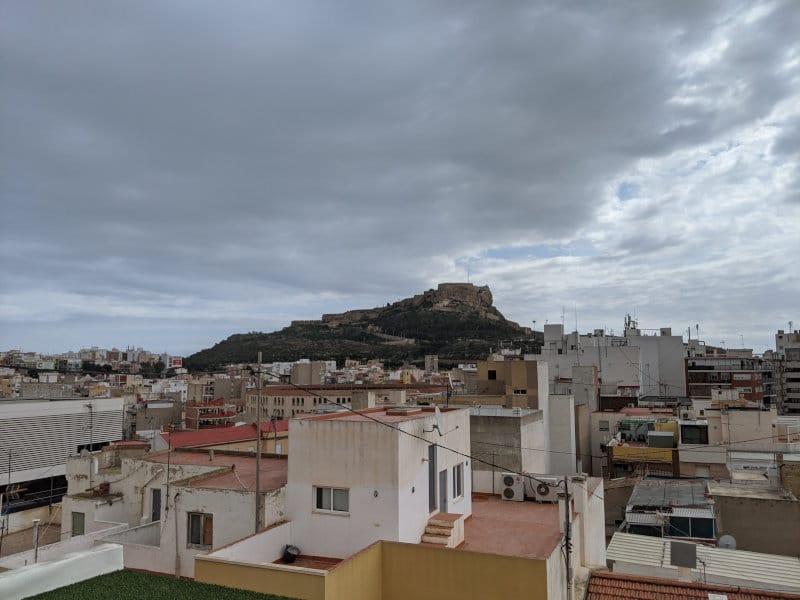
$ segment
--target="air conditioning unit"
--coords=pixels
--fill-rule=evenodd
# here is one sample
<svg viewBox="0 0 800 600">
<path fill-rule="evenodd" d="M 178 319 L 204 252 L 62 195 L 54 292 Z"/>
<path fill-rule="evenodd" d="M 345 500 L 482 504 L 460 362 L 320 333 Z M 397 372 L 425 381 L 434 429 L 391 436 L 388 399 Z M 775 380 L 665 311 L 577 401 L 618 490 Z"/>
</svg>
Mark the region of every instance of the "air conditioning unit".
<svg viewBox="0 0 800 600">
<path fill-rule="evenodd" d="M 504 500 L 523 501 L 525 497 L 525 491 L 524 478 L 516 473 L 502 473 L 502 484 L 503 488 L 501 497 Z"/>
<path fill-rule="evenodd" d="M 558 477 L 538 475 L 531 474 L 527 479 L 527 496 L 538 502 L 557 502 L 559 494 L 563 492 L 560 479 Z"/>
</svg>

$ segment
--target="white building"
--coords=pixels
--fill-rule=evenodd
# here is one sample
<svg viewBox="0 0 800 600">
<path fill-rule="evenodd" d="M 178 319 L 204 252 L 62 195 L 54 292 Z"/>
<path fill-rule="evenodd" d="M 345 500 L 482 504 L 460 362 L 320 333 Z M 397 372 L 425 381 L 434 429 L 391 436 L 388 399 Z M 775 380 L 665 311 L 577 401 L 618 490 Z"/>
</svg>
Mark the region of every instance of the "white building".
<svg viewBox="0 0 800 600">
<path fill-rule="evenodd" d="M 248 453 L 216 454 L 212 451 L 195 451 L 163 452 L 142 456 L 139 443 L 126 442 L 111 450 L 70 459 L 68 478 L 69 490 L 63 501 L 63 525 L 74 537 L 114 528 L 99 541 L 122 544 L 125 567 L 189 577 L 194 575 L 194 555 L 206 553 L 250 535 L 255 531 L 256 497 L 256 459 Z M 287 468 L 285 459 L 265 458 L 261 461 L 260 482 L 260 529 L 284 519 L 284 490 Z M 120 523 L 128 526 L 120 532 Z"/>
<path fill-rule="evenodd" d="M 438 512 L 467 516 L 471 515 L 470 434 L 469 411 L 461 409 L 442 409 L 439 428 L 433 409 L 421 407 L 392 409 L 371 409 L 358 414 L 349 411 L 327 415 L 300 417 L 289 422 L 292 447 L 289 458 L 289 478 L 286 492 L 288 520 L 292 522 L 293 542 L 306 554 L 343 558 L 379 540 L 419 543 L 431 516 Z"/>
<path fill-rule="evenodd" d="M 626 329 L 624 337 L 608 335 L 601 329 L 591 334 L 581 335 L 576 332 L 565 334 L 563 324 L 549 324 L 544 326 L 544 344 L 540 355 L 526 355 L 526 359 L 544 360 L 548 363 L 551 387 L 560 379 L 573 379 L 572 368 L 576 366 L 596 366 L 598 371 L 603 394 L 615 394 L 618 389 L 638 388 L 639 396 L 679 396 L 685 394 L 686 387 L 683 340 L 682 336 L 672 336 L 670 328 L 661 328 L 658 335 L 644 335 L 634 324 Z M 598 406 L 590 406 L 591 410 L 596 410 Z"/>
</svg>

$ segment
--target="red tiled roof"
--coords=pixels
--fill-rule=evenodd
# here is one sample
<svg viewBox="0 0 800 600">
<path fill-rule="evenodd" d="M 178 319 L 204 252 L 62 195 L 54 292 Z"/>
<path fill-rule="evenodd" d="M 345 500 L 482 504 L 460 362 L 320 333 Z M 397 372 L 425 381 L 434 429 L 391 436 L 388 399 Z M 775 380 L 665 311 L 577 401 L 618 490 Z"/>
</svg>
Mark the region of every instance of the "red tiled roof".
<svg viewBox="0 0 800 600">
<path fill-rule="evenodd" d="M 639 576 L 620 573 L 595 572 L 590 575 L 586 600 L 709 600 L 709 594 L 725 595 L 728 600 L 799 600 L 800 595 L 783 592 L 766 591 L 737 587 L 678 581 Z"/>
<path fill-rule="evenodd" d="M 219 468 L 217 472 L 212 472 L 200 477 L 191 478 L 185 483 L 178 482 L 178 485 L 186 485 L 190 487 L 213 489 L 225 489 L 241 491 L 255 491 L 257 461 L 255 456 L 217 454 L 213 456 L 209 453 L 198 451 L 163 451 L 149 456 L 146 460 L 163 464 L 167 463 Z M 259 489 L 263 492 L 275 490 L 287 485 L 288 463 L 287 459 L 269 458 L 262 458 L 259 474 Z M 226 469 L 232 467 L 232 471 Z"/>
<path fill-rule="evenodd" d="M 162 433 L 162 437 L 173 448 L 197 447 L 251 440 L 256 440 L 255 424 L 223 428 L 215 428 L 193 431 L 181 431 L 170 434 Z M 288 432 L 288 420 L 280 420 L 274 423 L 267 421 L 261 423 L 262 436 L 267 436 L 276 432 Z"/>
</svg>

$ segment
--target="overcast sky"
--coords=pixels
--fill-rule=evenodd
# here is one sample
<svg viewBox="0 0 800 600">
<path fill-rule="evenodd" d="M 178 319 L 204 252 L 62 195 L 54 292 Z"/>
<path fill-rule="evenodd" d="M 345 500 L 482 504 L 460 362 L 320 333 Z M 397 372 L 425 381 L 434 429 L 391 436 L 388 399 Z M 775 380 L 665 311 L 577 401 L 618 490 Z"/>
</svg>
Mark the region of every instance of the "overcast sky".
<svg viewBox="0 0 800 600">
<path fill-rule="evenodd" d="M 490 285 L 499 310 L 524 325 L 560 322 L 564 307 L 568 329 L 622 328 L 625 312 L 636 313 L 643 328 L 671 326 L 676 334 L 697 323 L 708 344 L 771 348 L 776 330 L 800 319 L 800 3 L 747 1 L 485 2 L 200 2 L 74 2 L 0 1 L 0 349 L 63 351 L 88 346 L 132 345 L 186 355 L 239 331 L 270 331 L 327 312 L 385 304 L 452 280 Z"/>
</svg>

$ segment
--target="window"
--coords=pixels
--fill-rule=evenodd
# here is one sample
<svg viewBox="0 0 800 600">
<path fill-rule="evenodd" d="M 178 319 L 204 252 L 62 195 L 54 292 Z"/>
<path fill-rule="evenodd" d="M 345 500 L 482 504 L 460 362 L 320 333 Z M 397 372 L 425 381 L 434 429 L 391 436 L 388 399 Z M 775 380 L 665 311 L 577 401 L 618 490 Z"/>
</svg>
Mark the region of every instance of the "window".
<svg viewBox="0 0 800 600">
<path fill-rule="evenodd" d="M 708 444 L 708 425 L 681 425 L 681 443 L 686 444 Z"/>
<path fill-rule="evenodd" d="M 604 431 L 608 432 L 610 428 L 610 425 L 608 420 L 600 420 L 599 423 L 599 431 Z"/>
<path fill-rule="evenodd" d="M 464 492 L 463 487 L 463 463 L 459 463 L 453 467 L 453 497 L 456 498 L 463 496 Z"/>
<path fill-rule="evenodd" d="M 315 509 L 319 511 L 323 511 L 335 513 L 349 513 L 349 489 L 325 487 L 314 487 L 315 501 Z"/>
<path fill-rule="evenodd" d="M 527 390 L 525 389 L 515 389 L 513 393 L 515 394 L 513 395 L 525 395 L 527 394 Z"/>
<path fill-rule="evenodd" d="M 188 513 L 188 522 L 187 545 L 206 548 L 210 548 L 213 543 L 213 515 L 202 513 Z"/>
<path fill-rule="evenodd" d="M 497 378 L 496 370 L 489 370 L 488 373 L 488 379 L 491 380 L 496 380 Z"/>
</svg>

